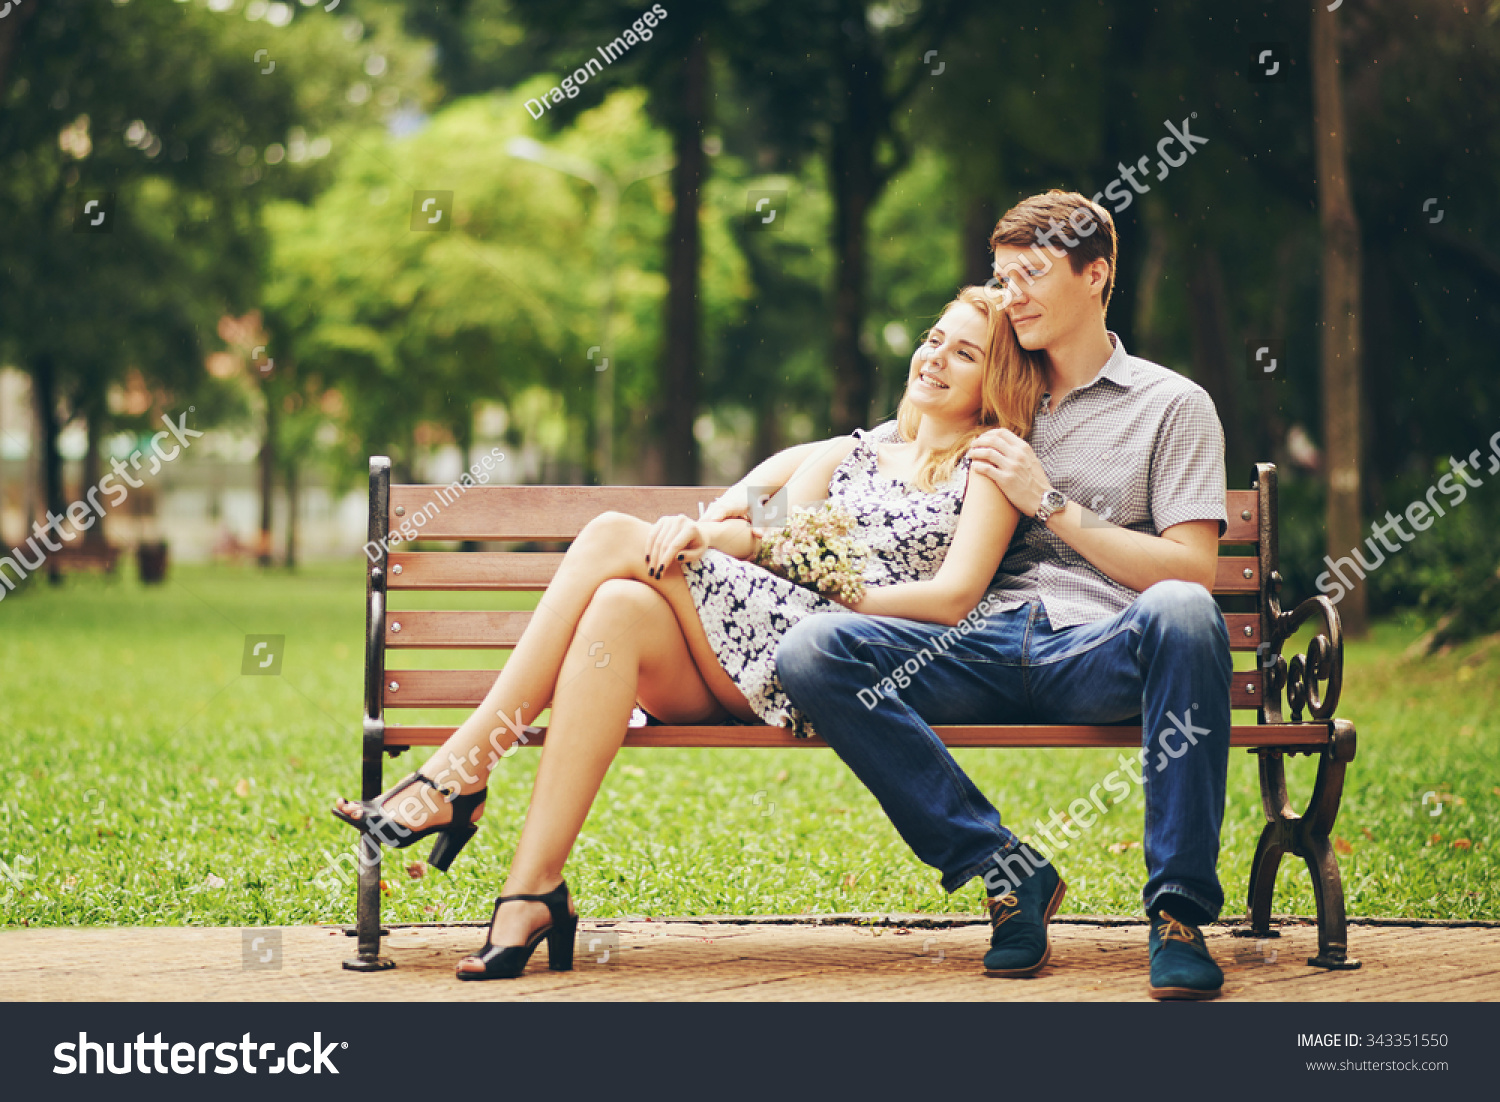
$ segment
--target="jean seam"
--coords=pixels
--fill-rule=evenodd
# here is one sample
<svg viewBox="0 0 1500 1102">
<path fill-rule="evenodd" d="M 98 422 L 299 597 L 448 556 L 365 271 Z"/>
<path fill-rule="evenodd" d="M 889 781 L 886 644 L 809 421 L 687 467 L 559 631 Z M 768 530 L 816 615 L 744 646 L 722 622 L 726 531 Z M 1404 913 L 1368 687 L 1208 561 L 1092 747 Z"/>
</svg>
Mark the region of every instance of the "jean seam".
<svg viewBox="0 0 1500 1102">
<path fill-rule="evenodd" d="M 1100 638 L 1067 653 L 1049 657 L 1032 663 L 1037 666 L 1054 664 L 1061 661 L 1067 661 L 1078 657 L 1100 647 L 1116 638 L 1121 633 L 1133 631 L 1139 633 L 1138 625 L 1128 622 L 1121 624 L 1107 635 Z M 1066 628 L 1062 631 L 1071 631 L 1073 628 Z"/>
<path fill-rule="evenodd" d="M 948 658 L 966 665 L 970 663 L 1001 667 L 1018 666 L 1022 664 L 999 661 L 978 656 L 956 655 L 952 648 L 939 651 L 932 646 L 912 647 L 908 644 L 879 640 L 857 638 L 857 645 L 869 648 L 880 647 L 914 656 L 920 654 L 921 650 L 928 650 L 932 655 L 931 661 Z"/>
</svg>

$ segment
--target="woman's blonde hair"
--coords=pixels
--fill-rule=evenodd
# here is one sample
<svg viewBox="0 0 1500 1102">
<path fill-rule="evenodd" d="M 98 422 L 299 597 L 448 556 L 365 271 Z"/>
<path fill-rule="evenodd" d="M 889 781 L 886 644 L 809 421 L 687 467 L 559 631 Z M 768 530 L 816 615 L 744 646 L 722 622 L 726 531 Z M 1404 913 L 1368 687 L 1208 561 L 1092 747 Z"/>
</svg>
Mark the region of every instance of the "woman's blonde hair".
<svg viewBox="0 0 1500 1102">
<path fill-rule="evenodd" d="M 967 286 L 943 310 L 941 316 L 960 303 L 973 307 L 987 322 L 980 388 L 980 405 L 976 426 L 949 447 L 929 457 L 917 474 L 914 485 L 929 493 L 952 476 L 955 467 L 975 439 L 987 430 L 1004 427 L 1024 439 L 1029 437 L 1045 383 L 1040 356 L 1021 347 L 1003 307 L 1002 293 L 983 286 Z M 914 441 L 922 415 L 904 395 L 897 412 L 897 427 L 901 440 Z"/>
</svg>

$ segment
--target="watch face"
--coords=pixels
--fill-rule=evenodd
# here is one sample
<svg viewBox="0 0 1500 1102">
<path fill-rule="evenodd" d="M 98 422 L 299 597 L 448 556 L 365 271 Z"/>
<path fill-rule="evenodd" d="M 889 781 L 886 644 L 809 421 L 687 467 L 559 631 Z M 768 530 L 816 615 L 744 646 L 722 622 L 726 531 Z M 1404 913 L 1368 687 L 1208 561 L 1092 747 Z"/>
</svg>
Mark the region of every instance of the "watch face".
<svg viewBox="0 0 1500 1102">
<path fill-rule="evenodd" d="M 1066 498 L 1060 491 L 1053 489 L 1044 494 L 1042 500 L 1042 504 L 1050 511 L 1056 511 L 1064 507 L 1066 503 Z"/>
</svg>

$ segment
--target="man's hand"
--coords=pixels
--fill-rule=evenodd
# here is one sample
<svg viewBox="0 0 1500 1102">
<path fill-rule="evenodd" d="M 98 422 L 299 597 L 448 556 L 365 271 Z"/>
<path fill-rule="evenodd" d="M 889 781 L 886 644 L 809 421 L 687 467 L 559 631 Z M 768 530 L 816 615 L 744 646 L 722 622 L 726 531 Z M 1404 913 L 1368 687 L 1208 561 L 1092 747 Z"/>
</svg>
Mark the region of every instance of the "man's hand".
<svg viewBox="0 0 1500 1102">
<path fill-rule="evenodd" d="M 1023 516 L 1034 517 L 1045 493 L 1052 488 L 1044 469 L 1029 443 L 1007 429 L 993 429 L 980 436 L 969 449 L 972 469 L 992 480 Z"/>
</svg>

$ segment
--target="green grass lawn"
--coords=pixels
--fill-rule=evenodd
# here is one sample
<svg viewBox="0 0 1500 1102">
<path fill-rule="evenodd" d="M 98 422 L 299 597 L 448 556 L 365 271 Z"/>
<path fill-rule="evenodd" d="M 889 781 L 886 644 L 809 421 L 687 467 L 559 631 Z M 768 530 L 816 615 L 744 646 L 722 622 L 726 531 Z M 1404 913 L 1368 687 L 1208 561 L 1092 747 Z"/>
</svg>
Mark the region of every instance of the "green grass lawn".
<svg viewBox="0 0 1500 1102">
<path fill-rule="evenodd" d="M 363 628 L 361 564 L 262 575 L 247 568 L 174 567 L 166 587 L 146 591 L 132 579 L 71 578 L 60 590 L 37 585 L 0 603 L 0 763 L 0 924 L 286 924 L 353 920 L 353 889 L 329 892 L 316 882 L 355 837 L 326 811 L 335 794 L 357 795 Z M 981 910 L 977 881 L 951 899 L 902 843 L 871 798 L 831 752 L 625 750 L 612 771 L 570 863 L 568 877 L 587 916 Z M 1473 642 L 1442 659 L 1401 660 L 1420 625 L 1386 621 L 1364 642 L 1348 645 L 1342 714 L 1355 721 L 1361 734 L 1336 831 L 1350 913 L 1368 915 L 1500 919 L 1500 886 L 1494 850 L 1500 818 L 1500 639 Z M 387 917 L 393 921 L 485 918 L 510 857 L 537 756 L 525 750 L 504 761 L 493 777 L 485 825 L 451 873 L 413 877 L 428 844 L 387 856 Z M 1087 791 L 1114 766 L 1110 750 L 969 750 L 957 757 L 1020 834 Z M 1059 855 L 1071 913 L 1139 913 L 1142 810 L 1137 790 Z M 1231 914 L 1242 911 L 1248 864 L 1262 822 L 1253 756 L 1233 753 L 1220 868 Z M 286 635 L 280 676 L 242 676 L 244 637 L 250 633 Z M 1310 914 L 1314 907 L 1304 866 L 1284 861 L 1275 910 Z M 1305 798 L 1314 764 L 1298 758 L 1291 768 L 1296 803 Z M 1440 816 L 1421 813 L 1413 794 L 1428 789 L 1445 793 Z M 454 598 L 408 594 L 399 607 L 442 607 Z M 409 755 L 387 764 L 393 781 L 419 760 Z"/>
</svg>

